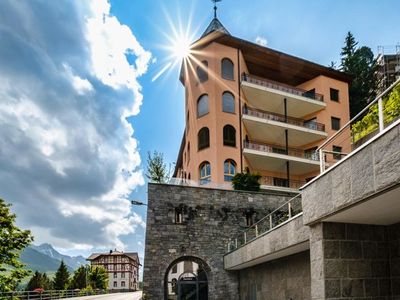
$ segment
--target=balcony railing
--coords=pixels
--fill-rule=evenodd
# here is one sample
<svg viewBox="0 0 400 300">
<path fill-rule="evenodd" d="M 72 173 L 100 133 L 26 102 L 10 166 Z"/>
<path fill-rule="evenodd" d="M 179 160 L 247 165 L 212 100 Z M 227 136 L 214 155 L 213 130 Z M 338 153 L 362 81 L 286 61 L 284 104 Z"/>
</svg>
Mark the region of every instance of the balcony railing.
<svg viewBox="0 0 400 300">
<path fill-rule="evenodd" d="M 301 194 L 298 194 L 287 202 L 264 217 L 243 231 L 233 238 L 229 239 L 227 247 L 228 252 L 234 251 L 240 247 L 245 245 L 258 238 L 259 237 L 264 235 L 280 225 L 302 214 Z"/>
<path fill-rule="evenodd" d="M 253 108 L 247 107 L 243 107 L 243 114 L 269 120 L 285 123 L 310 129 L 318 131 L 325 132 L 325 125 L 314 121 L 313 120 L 309 121 L 304 120 L 302 119 L 290 117 L 282 115 L 261 110 Z"/>
<path fill-rule="evenodd" d="M 303 158 L 315 161 L 319 161 L 319 156 L 317 151 L 311 150 L 309 151 L 300 149 L 292 148 L 287 148 L 283 146 L 267 144 L 265 143 L 250 141 L 244 141 L 244 148 L 247 149 L 255 150 L 265 152 L 285 155 Z"/>
<path fill-rule="evenodd" d="M 384 133 L 391 128 L 400 124 L 400 78 L 397 81 L 372 101 L 359 113 L 347 123 L 338 131 L 324 142 L 318 149 L 320 157 L 320 168 L 322 174 L 328 167 L 333 167 L 340 161 L 350 154 L 355 152 L 368 142 Z"/>
<path fill-rule="evenodd" d="M 323 95 L 321 94 L 316 93 L 312 91 L 307 91 L 296 87 L 292 87 L 287 85 L 272 81 L 263 78 L 263 79 L 247 74 L 243 74 L 242 76 L 242 80 L 251 83 L 267 87 L 273 89 L 288 93 L 293 95 L 300 96 L 315 100 L 322 102 L 323 102 Z"/>
<path fill-rule="evenodd" d="M 298 189 L 306 183 L 306 181 L 296 180 L 292 179 L 278 178 L 270 176 L 262 176 L 260 181 L 261 185 L 271 186 L 278 187 L 289 188 L 294 189 Z"/>
</svg>

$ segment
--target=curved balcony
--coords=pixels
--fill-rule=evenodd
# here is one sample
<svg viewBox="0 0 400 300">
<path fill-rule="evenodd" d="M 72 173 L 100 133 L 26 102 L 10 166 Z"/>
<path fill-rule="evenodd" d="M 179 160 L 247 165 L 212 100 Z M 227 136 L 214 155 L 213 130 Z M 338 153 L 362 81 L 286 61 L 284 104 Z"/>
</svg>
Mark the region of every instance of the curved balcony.
<svg viewBox="0 0 400 300">
<path fill-rule="evenodd" d="M 316 93 L 313 91 L 308 91 L 276 82 L 246 74 L 243 74 L 241 83 L 243 91 L 248 103 L 252 106 L 257 108 L 275 113 L 284 113 L 284 99 L 286 99 L 286 108 L 290 115 L 294 117 L 299 118 L 315 113 L 327 107 L 323 100 L 323 95 Z"/>
<path fill-rule="evenodd" d="M 311 120 L 308 121 L 303 119 L 290 117 L 275 113 L 269 112 L 254 108 L 247 107 L 243 107 L 243 114 L 242 119 L 248 133 L 256 140 L 272 140 L 283 145 L 285 142 L 285 130 L 287 130 L 289 139 L 290 146 L 298 147 L 309 144 L 314 143 L 327 138 L 327 134 L 325 131 L 325 125 Z"/>
<path fill-rule="evenodd" d="M 297 175 L 301 175 L 317 171 L 319 171 L 319 157 L 317 152 L 294 148 L 286 148 L 283 146 L 251 141 L 245 141 L 244 144 L 243 154 L 253 168 L 258 170 L 262 170 L 282 173 L 286 173 L 286 162 L 290 161 L 290 174 Z"/>
</svg>

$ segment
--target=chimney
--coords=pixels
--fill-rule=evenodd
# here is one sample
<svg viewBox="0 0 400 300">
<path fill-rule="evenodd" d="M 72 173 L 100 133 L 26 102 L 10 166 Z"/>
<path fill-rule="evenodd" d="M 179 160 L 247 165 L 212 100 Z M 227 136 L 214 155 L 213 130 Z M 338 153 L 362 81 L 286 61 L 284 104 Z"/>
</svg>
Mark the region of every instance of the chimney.
<svg viewBox="0 0 400 300">
<path fill-rule="evenodd" d="M 113 251 L 111 250 L 109 252 L 111 255 Z"/>
</svg>

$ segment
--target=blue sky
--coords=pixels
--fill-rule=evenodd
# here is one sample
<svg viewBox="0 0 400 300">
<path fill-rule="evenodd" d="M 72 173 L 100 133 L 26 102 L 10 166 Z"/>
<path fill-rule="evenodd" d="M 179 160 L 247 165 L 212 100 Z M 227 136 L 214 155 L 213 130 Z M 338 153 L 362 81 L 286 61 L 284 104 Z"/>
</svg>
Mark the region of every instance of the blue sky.
<svg viewBox="0 0 400 300">
<path fill-rule="evenodd" d="M 130 207 L 129 198 L 147 202 L 146 186 L 143 179 L 147 152 L 155 150 L 164 153 L 167 163 L 173 163 L 176 159 L 184 127 L 183 88 L 178 79 L 179 68 L 171 69 L 153 82 L 154 77 L 170 61 L 166 58 L 171 54 L 165 49 L 171 32 L 170 23 L 186 28 L 188 24 L 200 35 L 212 18 L 212 2 L 207 0 L 111 0 L 109 7 L 105 0 L 43 2 L 34 0 L 18 3 L 12 0 L 2 0 L 0 4 L 0 63 L 2 70 L 0 77 L 0 141 L 3 147 L 0 151 L 0 196 L 12 203 L 20 225 L 33 231 L 37 243 L 50 242 L 64 253 L 87 255 L 91 252 L 120 247 L 143 254 L 146 207 Z M 263 40 L 269 47 L 325 65 L 333 61 L 339 62 L 339 54 L 347 31 L 352 31 L 360 45 L 368 45 L 375 53 L 378 45 L 393 45 L 400 42 L 399 0 L 330 0 L 284 1 L 272 0 L 250 1 L 225 0 L 219 4 L 218 17 L 232 35 L 251 41 Z"/>
</svg>

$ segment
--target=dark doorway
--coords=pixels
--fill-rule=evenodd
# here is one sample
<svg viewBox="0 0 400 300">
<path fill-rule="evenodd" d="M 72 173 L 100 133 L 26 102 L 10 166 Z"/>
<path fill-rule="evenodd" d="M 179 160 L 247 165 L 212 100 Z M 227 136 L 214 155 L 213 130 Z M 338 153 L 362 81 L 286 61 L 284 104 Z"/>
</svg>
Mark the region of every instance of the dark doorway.
<svg viewBox="0 0 400 300">
<path fill-rule="evenodd" d="M 191 257 L 186 257 L 171 264 L 167 271 L 166 278 L 165 294 L 165 299 L 170 300 L 208 300 L 208 281 L 206 269 L 207 267 L 200 259 Z"/>
</svg>

